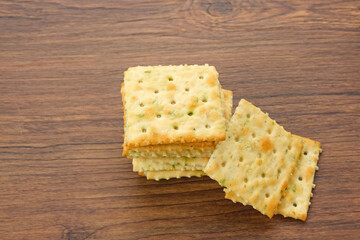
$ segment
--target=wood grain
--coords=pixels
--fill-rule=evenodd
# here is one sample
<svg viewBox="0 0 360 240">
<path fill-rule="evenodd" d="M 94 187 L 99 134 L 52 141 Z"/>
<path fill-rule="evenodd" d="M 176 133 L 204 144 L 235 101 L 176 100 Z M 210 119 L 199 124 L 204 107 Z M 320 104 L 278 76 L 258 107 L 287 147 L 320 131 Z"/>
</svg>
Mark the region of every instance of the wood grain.
<svg viewBox="0 0 360 240">
<path fill-rule="evenodd" d="M 204 0 L 198 1 L 77 1 L 61 0 L 30 1 L 0 1 L 0 239 L 212 239 L 230 238 L 319 239 L 360 239 L 360 1 L 273 1 L 269 0 L 257 1 Z M 224 194 L 218 184 L 207 177 L 154 182 L 148 181 L 132 172 L 131 160 L 121 157 L 123 127 L 120 91 L 123 73 L 128 67 L 138 65 L 209 63 L 217 67 L 223 87 L 234 91 L 234 106 L 243 97 L 260 107 L 292 133 L 322 141 L 323 149 L 315 181 L 316 185 L 307 221 L 303 222 L 277 216 L 270 220 L 253 209 L 224 199 Z"/>
</svg>

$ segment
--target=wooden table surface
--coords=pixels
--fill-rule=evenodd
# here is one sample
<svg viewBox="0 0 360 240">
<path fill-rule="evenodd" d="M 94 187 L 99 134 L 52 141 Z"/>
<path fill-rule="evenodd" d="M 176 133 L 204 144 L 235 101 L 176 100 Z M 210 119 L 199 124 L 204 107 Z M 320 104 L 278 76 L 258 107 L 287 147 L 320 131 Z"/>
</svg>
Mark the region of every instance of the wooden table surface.
<svg viewBox="0 0 360 240">
<path fill-rule="evenodd" d="M 301 1 L 225 1 L 200 0 L 188 1 L 92 1 L 49 0 L 45 1 L 0 1 L 0 239 L 209 239 L 246 238 L 305 239 L 321 238 L 360 239 L 360 16 L 360 1 Z M 241 98 L 245 98 L 269 113 L 271 117 L 293 133 L 321 141 L 323 149 L 315 179 L 316 186 L 306 222 L 276 216 L 270 220 L 251 208 L 225 200 L 221 187 L 208 177 L 175 179 L 167 181 L 148 181 L 132 171 L 131 159 L 122 158 L 123 128 L 120 88 L 124 71 L 129 67 L 138 65 L 205 64 L 216 65 L 223 88 L 233 90 L 235 106 Z"/>
</svg>

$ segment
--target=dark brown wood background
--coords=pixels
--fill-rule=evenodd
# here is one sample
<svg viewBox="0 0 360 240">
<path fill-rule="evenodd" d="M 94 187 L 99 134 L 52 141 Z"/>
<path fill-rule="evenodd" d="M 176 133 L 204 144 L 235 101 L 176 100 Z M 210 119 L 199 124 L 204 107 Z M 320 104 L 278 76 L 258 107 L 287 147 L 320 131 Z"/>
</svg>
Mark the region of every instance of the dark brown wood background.
<svg viewBox="0 0 360 240">
<path fill-rule="evenodd" d="M 49 0 L 45 1 L 0 1 L 0 239 L 117 239 L 270 238 L 329 238 L 360 239 L 360 1 L 329 0 L 297 1 L 214 1 L 210 0 L 178 1 L 96 1 Z M 131 160 L 121 157 L 123 127 L 120 91 L 123 73 L 128 67 L 137 65 L 204 64 L 216 65 L 223 88 L 234 91 L 234 106 L 243 97 L 260 107 L 292 133 L 308 137 L 322 142 L 323 148 L 315 181 L 317 185 L 306 222 L 276 216 L 271 220 L 251 208 L 224 199 L 224 194 L 218 184 L 207 177 L 164 181 L 148 181 L 132 172 Z"/>
</svg>

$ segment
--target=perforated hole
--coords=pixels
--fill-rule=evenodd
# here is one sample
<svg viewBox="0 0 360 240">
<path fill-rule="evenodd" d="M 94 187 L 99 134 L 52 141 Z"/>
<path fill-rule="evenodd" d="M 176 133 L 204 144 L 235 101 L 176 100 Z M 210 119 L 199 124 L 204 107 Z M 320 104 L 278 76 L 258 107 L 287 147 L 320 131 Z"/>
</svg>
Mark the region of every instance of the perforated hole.
<svg viewBox="0 0 360 240">
<path fill-rule="evenodd" d="M 238 142 L 239 142 L 239 137 L 235 137 L 235 141 Z"/>
<path fill-rule="evenodd" d="M 297 207 L 297 203 L 293 203 L 293 206 L 296 207 Z"/>
<path fill-rule="evenodd" d="M 248 117 L 246 118 L 250 118 L 250 114 L 245 115 Z"/>
<path fill-rule="evenodd" d="M 255 138 L 256 136 L 256 134 L 254 133 L 252 133 L 252 137 Z"/>
<path fill-rule="evenodd" d="M 273 153 L 276 153 L 278 151 L 275 149 L 273 149 Z"/>
<path fill-rule="evenodd" d="M 178 130 L 178 126 L 175 125 L 173 128 L 176 130 Z"/>
<path fill-rule="evenodd" d="M 245 177 L 244 182 L 247 183 L 248 181 L 247 177 L 246 179 Z"/>
<path fill-rule="evenodd" d="M 176 102 L 177 101 L 173 100 L 171 102 L 172 105 L 176 104 Z"/>
<path fill-rule="evenodd" d="M 266 174 L 265 176 L 265 173 L 262 173 L 261 176 L 263 178 L 265 178 Z"/>
<path fill-rule="evenodd" d="M 146 133 L 147 130 L 144 128 L 142 128 L 142 132 L 145 133 Z"/>
<path fill-rule="evenodd" d="M 268 192 L 267 194 L 266 192 L 265 197 L 268 198 L 269 196 Z"/>
<path fill-rule="evenodd" d="M 139 80 L 138 83 L 142 83 L 143 81 L 144 80 Z"/>
<path fill-rule="evenodd" d="M 188 115 L 188 116 L 192 116 L 193 114 L 193 112 L 189 112 Z"/>
<path fill-rule="evenodd" d="M 156 116 L 157 118 L 161 118 L 161 114 L 157 114 Z"/>
<path fill-rule="evenodd" d="M 160 92 L 157 90 L 155 90 L 154 93 L 157 94 Z"/>
<path fill-rule="evenodd" d="M 309 154 L 305 151 L 304 154 L 305 155 Z"/>
<path fill-rule="evenodd" d="M 170 81 L 173 81 L 173 77 L 169 76 L 171 77 L 168 77 L 169 82 Z"/>
<path fill-rule="evenodd" d="M 261 158 L 262 156 L 261 152 L 260 154 L 259 152 L 258 157 Z"/>
<path fill-rule="evenodd" d="M 203 79 L 204 78 L 201 74 L 199 77 L 199 79 Z"/>
<path fill-rule="evenodd" d="M 151 71 L 150 70 L 146 70 L 146 71 L 143 72 L 145 73 L 151 73 Z"/>
<path fill-rule="evenodd" d="M 139 104 L 140 107 L 144 107 L 144 104 L 142 103 Z"/>
<path fill-rule="evenodd" d="M 267 130 L 268 134 L 271 134 L 273 132 L 271 131 L 273 130 L 269 129 Z"/>
<path fill-rule="evenodd" d="M 221 166 L 224 167 L 226 166 L 226 162 L 225 161 L 221 163 Z"/>
<path fill-rule="evenodd" d="M 292 147 L 291 146 L 290 144 L 288 147 L 288 148 L 290 151 Z"/>
<path fill-rule="evenodd" d="M 196 131 L 196 128 L 193 128 L 193 131 Z"/>
<path fill-rule="evenodd" d="M 278 174 L 281 174 L 281 169 L 278 169 Z"/>
<path fill-rule="evenodd" d="M 184 88 L 186 89 L 184 90 L 188 92 L 189 90 L 189 88 Z"/>
<path fill-rule="evenodd" d="M 204 98 L 203 97 L 202 102 L 206 103 L 208 101 L 206 100 L 208 99 Z"/>
<path fill-rule="evenodd" d="M 240 162 L 243 162 L 243 158 L 242 155 L 239 159 Z"/>
<path fill-rule="evenodd" d="M 210 128 L 210 125 L 206 124 L 205 127 L 206 128 Z"/>
<path fill-rule="evenodd" d="M 303 180 L 301 176 L 297 179 L 300 181 L 302 181 Z"/>
</svg>

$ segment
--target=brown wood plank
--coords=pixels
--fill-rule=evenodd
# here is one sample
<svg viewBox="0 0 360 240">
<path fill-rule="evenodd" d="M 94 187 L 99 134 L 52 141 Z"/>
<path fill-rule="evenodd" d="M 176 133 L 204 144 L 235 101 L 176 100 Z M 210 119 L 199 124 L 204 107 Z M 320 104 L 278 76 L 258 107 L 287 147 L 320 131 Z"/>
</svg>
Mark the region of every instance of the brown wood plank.
<svg viewBox="0 0 360 240">
<path fill-rule="evenodd" d="M 190 1 L 81 1 L 57 0 L 31 1 L 0 1 L 0 239 L 188 239 L 199 238 L 300 239 L 327 238 L 360 239 L 360 1 L 269 1 L 194 0 Z M 243 97 L 260 107 L 292 133 L 322 141 L 323 150 L 315 180 L 316 186 L 307 221 L 303 222 L 276 216 L 271 220 L 251 208 L 226 200 L 219 185 L 207 177 L 164 181 L 148 181 L 132 172 L 131 160 L 121 157 L 123 126 L 120 89 L 124 71 L 129 67 L 138 65 L 201 64 L 206 63 L 216 66 L 223 88 L 234 91 L 234 106 Z"/>
</svg>

